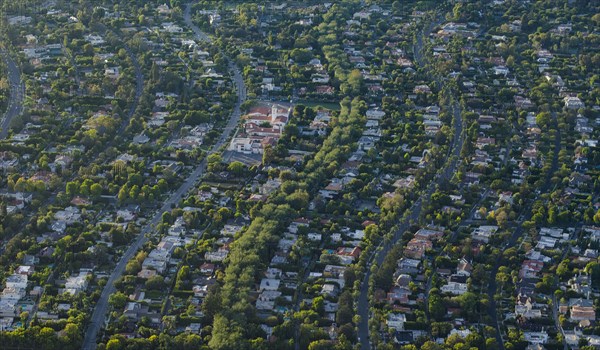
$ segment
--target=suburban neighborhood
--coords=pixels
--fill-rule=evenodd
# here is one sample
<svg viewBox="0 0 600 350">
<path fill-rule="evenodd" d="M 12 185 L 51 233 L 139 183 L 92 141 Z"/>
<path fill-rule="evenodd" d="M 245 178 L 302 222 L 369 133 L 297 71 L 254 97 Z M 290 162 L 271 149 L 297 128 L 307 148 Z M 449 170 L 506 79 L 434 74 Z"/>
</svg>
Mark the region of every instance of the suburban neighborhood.
<svg viewBox="0 0 600 350">
<path fill-rule="evenodd" d="M 412 349 L 600 349 L 600 327 L 596 322 L 600 299 L 600 52 L 600 2 L 573 0 L 259 2 L 237 1 L 25 0 L 0 4 L 0 345 L 12 349 L 287 349 L 291 350 Z"/>
</svg>

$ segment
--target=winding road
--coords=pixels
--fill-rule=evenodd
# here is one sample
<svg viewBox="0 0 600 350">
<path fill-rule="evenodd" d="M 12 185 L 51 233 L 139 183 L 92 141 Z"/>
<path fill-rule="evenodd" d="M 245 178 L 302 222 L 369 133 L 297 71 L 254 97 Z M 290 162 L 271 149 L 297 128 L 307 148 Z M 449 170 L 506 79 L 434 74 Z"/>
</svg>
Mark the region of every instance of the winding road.
<svg viewBox="0 0 600 350">
<path fill-rule="evenodd" d="M 16 64 L 6 51 L 1 51 L 0 55 L 5 62 L 7 67 L 8 78 L 10 87 L 10 97 L 7 109 L 0 122 L 0 139 L 5 139 L 8 135 L 9 128 L 12 120 L 23 112 L 23 103 L 25 95 L 25 85 L 22 80 L 20 70 Z"/>
<path fill-rule="evenodd" d="M 368 323 L 369 317 L 369 301 L 368 297 L 369 281 L 373 264 L 381 265 L 391 249 L 400 239 L 402 235 L 409 227 L 411 221 L 418 221 L 422 210 L 424 201 L 431 197 L 439 184 L 449 180 L 454 176 L 460 157 L 460 153 L 464 142 L 463 123 L 460 106 L 457 101 L 453 101 L 451 108 L 453 115 L 454 136 L 445 167 L 439 171 L 435 177 L 429 184 L 419 199 L 416 200 L 409 209 L 410 213 L 408 216 L 401 219 L 392 239 L 387 243 L 378 247 L 372 259 L 367 263 L 366 272 L 361 284 L 357 307 L 357 312 L 360 317 L 358 325 L 358 336 L 361 346 L 361 350 L 370 350 L 369 329 Z M 422 37 L 427 37 L 436 24 L 432 23 L 424 30 L 423 35 L 418 37 L 415 43 L 414 54 L 415 60 L 420 66 L 424 66 L 424 58 Z M 440 86 L 442 82 L 440 78 L 435 78 L 436 86 Z M 381 251 L 377 251 L 380 247 Z"/>
<path fill-rule="evenodd" d="M 113 283 L 123 275 L 127 262 L 133 258 L 136 253 L 148 240 L 147 234 L 151 233 L 156 225 L 161 221 L 163 212 L 171 210 L 172 206 L 179 202 L 179 200 L 195 186 L 197 182 L 206 170 L 207 162 L 205 157 L 197 166 L 180 187 L 167 199 L 149 222 L 143 227 L 141 231 L 122 256 L 110 276 L 104 288 L 92 314 L 89 325 L 86 330 L 84 339 L 82 349 L 87 350 L 92 350 L 96 348 L 98 334 L 103 325 L 109 307 L 108 302 L 109 297 L 117 291 Z M 237 126 L 241 115 L 240 110 L 241 104 L 246 100 L 246 90 L 243 79 L 239 70 L 236 66 L 230 63 L 229 67 L 235 87 L 238 93 L 238 100 L 230 116 L 229 120 L 216 144 L 212 148 L 210 153 L 218 152 L 220 148 L 224 146 L 226 142 Z M 202 41 L 210 42 L 211 39 L 196 26 L 192 22 L 190 13 L 191 7 L 188 3 L 184 13 L 184 20 L 186 24 L 194 33 L 195 39 Z"/>
</svg>

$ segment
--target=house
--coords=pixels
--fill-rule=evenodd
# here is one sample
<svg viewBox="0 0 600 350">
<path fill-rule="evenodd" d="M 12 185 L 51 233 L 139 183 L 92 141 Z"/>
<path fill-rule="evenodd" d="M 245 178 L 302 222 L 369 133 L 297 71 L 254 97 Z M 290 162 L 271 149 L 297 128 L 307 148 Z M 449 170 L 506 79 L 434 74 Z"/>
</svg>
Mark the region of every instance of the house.
<svg viewBox="0 0 600 350">
<path fill-rule="evenodd" d="M 134 321 L 138 321 L 143 317 L 147 317 L 151 319 L 154 318 L 160 318 L 160 313 L 156 312 L 149 311 L 149 306 L 136 302 L 128 302 L 125 307 L 124 312 L 123 310 L 123 315 L 130 319 Z"/>
<path fill-rule="evenodd" d="M 165 31 L 169 33 L 182 33 L 184 29 L 174 24 L 169 22 L 170 23 L 163 23 L 163 26 L 162 26 L 164 30 Z"/>
<path fill-rule="evenodd" d="M 223 228 L 222 228 L 220 232 L 222 236 L 233 236 L 242 230 L 242 226 L 237 225 L 233 224 L 225 224 Z M 211 196 L 212 198 L 212 193 Z"/>
<path fill-rule="evenodd" d="M 397 271 L 401 273 L 411 274 L 415 274 L 419 272 L 421 262 L 420 260 L 408 258 L 402 258 L 397 262 L 398 269 Z"/>
<path fill-rule="evenodd" d="M 403 345 L 410 344 L 414 342 L 414 338 L 413 333 L 412 331 L 398 331 L 394 333 L 394 335 L 393 339 L 395 343 Z"/>
<path fill-rule="evenodd" d="M 579 331 L 576 329 L 572 330 L 564 330 L 564 337 L 566 344 L 572 348 L 576 349 L 578 347 L 580 339 L 583 334 Z"/>
<path fill-rule="evenodd" d="M 406 274 L 399 274 L 395 281 L 395 285 L 401 287 L 409 287 L 412 281 L 412 277 L 410 275 Z"/>
<path fill-rule="evenodd" d="M 574 187 L 581 188 L 592 182 L 592 180 L 591 176 L 586 174 L 582 174 L 578 172 L 573 172 L 569 178 L 569 184 Z"/>
<path fill-rule="evenodd" d="M 205 263 L 200 266 L 200 272 L 203 274 L 207 275 L 211 275 L 214 273 L 215 269 L 215 265 L 211 263 Z"/>
<path fill-rule="evenodd" d="M 382 119 L 385 115 L 386 114 L 385 112 L 378 109 L 369 109 L 368 111 L 367 109 L 366 115 L 367 119 L 372 120 L 378 120 Z"/>
<path fill-rule="evenodd" d="M 323 275 L 324 277 L 335 278 L 343 278 L 345 272 L 347 268 L 348 267 L 336 265 L 326 265 L 323 271 Z"/>
<path fill-rule="evenodd" d="M 335 92 L 335 88 L 329 85 L 320 85 L 315 87 L 315 92 L 318 94 L 331 95 Z"/>
<path fill-rule="evenodd" d="M 505 192 L 503 192 L 499 194 L 498 204 L 499 203 L 507 203 L 512 205 L 513 203 L 513 193 L 509 191 Z"/>
<path fill-rule="evenodd" d="M 416 181 L 415 177 L 412 175 L 410 175 L 405 178 L 403 178 L 396 180 L 392 186 L 396 188 L 407 189 L 411 189 L 415 187 Z"/>
<path fill-rule="evenodd" d="M 163 15 L 167 15 L 172 13 L 172 11 L 166 3 L 162 5 L 159 5 L 156 9 L 157 13 Z"/>
<path fill-rule="evenodd" d="M 508 75 L 510 71 L 509 70 L 507 67 L 503 66 L 495 66 L 493 69 L 493 74 L 496 75 L 500 75 L 504 76 Z"/>
<path fill-rule="evenodd" d="M 7 288 L 23 289 L 23 290 L 27 288 L 28 279 L 28 275 L 18 274 L 15 274 L 8 276 L 5 283 Z"/>
<path fill-rule="evenodd" d="M 588 226 L 583 226 L 582 230 L 586 232 L 587 235 L 589 235 L 590 239 L 595 242 L 599 242 L 600 240 L 600 227 Z"/>
<path fill-rule="evenodd" d="M 26 275 L 30 276 L 34 271 L 34 266 L 29 266 L 21 265 L 16 269 L 15 270 L 15 274 Z"/>
<path fill-rule="evenodd" d="M 481 226 L 473 230 L 472 234 L 473 239 L 487 243 L 492 235 L 497 232 L 498 228 L 498 226 L 489 226 L 485 225 L 487 226 Z"/>
<path fill-rule="evenodd" d="M 115 80 L 119 78 L 120 74 L 120 72 L 119 67 L 106 67 L 105 70 L 104 75 L 109 78 Z"/>
<path fill-rule="evenodd" d="M 436 230 L 427 228 L 420 228 L 415 234 L 414 238 L 424 240 L 437 240 L 443 237 L 443 231 Z"/>
<path fill-rule="evenodd" d="M 427 250 L 433 249 L 433 243 L 429 240 L 425 239 L 413 238 L 408 242 L 404 251 L 404 256 L 415 259 L 422 259 L 425 254 Z"/>
<path fill-rule="evenodd" d="M 523 334 L 524 340 L 530 343 L 537 344 L 543 344 L 547 343 L 548 339 L 548 335 L 546 331 L 542 331 L 540 332 L 524 332 Z"/>
<path fill-rule="evenodd" d="M 377 139 L 375 137 L 367 136 L 362 136 L 358 142 L 358 148 L 364 151 L 367 151 L 375 147 Z"/>
<path fill-rule="evenodd" d="M 565 96 L 563 100 L 567 109 L 575 109 L 584 108 L 585 106 L 584 104 L 578 97 L 574 96 Z"/>
<path fill-rule="evenodd" d="M 201 285 L 194 285 L 192 289 L 193 292 L 195 297 L 203 298 L 207 296 L 208 295 L 209 285 L 205 284 Z"/>
<path fill-rule="evenodd" d="M 417 94 L 421 93 L 422 94 L 431 94 L 432 92 L 429 86 L 427 85 L 417 85 L 413 90 L 414 93 Z"/>
<path fill-rule="evenodd" d="M 535 318 L 542 318 L 541 309 L 534 309 L 534 304 L 530 296 L 526 296 L 519 294 L 516 301 L 515 308 L 515 315 L 523 317 L 528 319 Z"/>
<path fill-rule="evenodd" d="M 582 294 L 588 296 L 592 292 L 591 287 L 591 280 L 590 276 L 586 275 L 582 275 L 581 272 L 576 276 L 574 276 L 567 282 L 567 286 L 572 290 L 579 294 Z"/>
<path fill-rule="evenodd" d="M 467 260 L 465 258 L 461 258 L 459 261 L 457 268 L 457 275 L 462 275 L 468 277 L 470 276 L 473 268 L 472 264 Z"/>
<path fill-rule="evenodd" d="M 94 46 L 96 46 L 103 45 L 105 42 L 103 38 L 101 36 L 92 34 L 89 34 L 84 37 L 85 40 Z"/>
<path fill-rule="evenodd" d="M 192 291 L 194 292 L 194 296 L 199 298 L 203 298 L 207 296 L 210 289 L 216 282 L 215 278 L 209 277 L 201 277 L 194 280 L 195 285 L 193 286 Z"/>
<path fill-rule="evenodd" d="M 144 144 L 149 142 L 150 140 L 150 138 L 143 133 L 133 137 L 133 142 L 137 144 Z"/>
<path fill-rule="evenodd" d="M 91 277 L 91 273 L 87 271 L 82 271 L 76 276 L 72 276 L 68 278 L 65 283 L 65 288 L 63 292 L 68 294 L 75 295 L 86 290 L 89 282 L 89 277 Z"/>
<path fill-rule="evenodd" d="M 393 304 L 399 303 L 400 304 L 408 304 L 410 300 L 409 299 L 409 298 L 412 293 L 412 292 L 408 287 L 398 286 L 394 286 L 387 294 L 386 300 L 387 298 L 388 303 Z"/>
<path fill-rule="evenodd" d="M 301 227 L 308 227 L 310 223 L 310 220 L 305 218 L 298 218 L 291 222 L 289 226 L 288 227 L 288 231 L 294 234 L 298 233 L 298 229 Z"/>
<path fill-rule="evenodd" d="M 493 146 L 495 143 L 495 138 L 482 137 L 478 137 L 476 141 L 476 147 L 480 149 L 482 149 L 487 146 Z"/>
<path fill-rule="evenodd" d="M 574 299 L 573 298 L 569 300 L 570 321 L 582 321 L 586 320 L 591 321 L 595 321 L 596 317 L 593 301 L 589 299 L 578 298 Z"/>
<path fill-rule="evenodd" d="M 57 211 L 54 216 L 55 219 L 60 222 L 64 222 L 68 225 L 72 224 L 79 221 L 81 217 L 80 211 L 78 208 L 70 206 L 71 207 L 68 207 L 63 210 Z"/>
<path fill-rule="evenodd" d="M 282 293 L 278 291 L 268 290 L 264 290 L 259 296 L 256 302 L 256 306 L 257 310 L 263 310 L 272 311 L 274 308 L 276 299 L 280 297 Z"/>
<path fill-rule="evenodd" d="M 465 338 L 472 333 L 471 330 L 467 329 L 459 329 L 453 328 L 450 332 L 449 336 L 456 334 L 462 338 Z"/>
<path fill-rule="evenodd" d="M 404 325 L 406 321 L 406 317 L 404 314 L 398 313 L 391 313 L 389 314 L 388 315 L 387 322 L 388 327 L 393 329 L 397 331 L 403 331 L 404 329 Z"/>
<path fill-rule="evenodd" d="M 224 260 L 227 256 L 229 252 L 229 248 L 220 247 L 217 251 L 211 252 L 207 252 L 205 255 L 205 259 L 209 261 L 216 262 L 220 262 Z"/>
<path fill-rule="evenodd" d="M 455 275 L 451 275 L 446 285 L 442 286 L 441 291 L 445 293 L 449 293 L 455 295 L 462 295 L 468 291 L 467 277 L 463 275 L 459 275 L 453 274 Z"/>
<path fill-rule="evenodd" d="M 515 106 L 518 108 L 523 109 L 527 109 L 532 108 L 535 106 L 529 98 L 525 98 L 521 96 L 516 95 L 514 98 Z"/>
<path fill-rule="evenodd" d="M 195 334 L 199 334 L 201 330 L 201 323 L 190 323 L 185 329 L 186 332 Z"/>
<path fill-rule="evenodd" d="M 322 287 L 320 294 L 331 297 L 336 297 L 339 292 L 339 288 L 337 284 L 327 283 L 325 283 Z"/>
<path fill-rule="evenodd" d="M 360 256 L 361 250 L 359 247 L 339 247 L 336 252 L 336 255 L 340 257 L 346 257 L 351 258 L 352 262 Z"/>
<path fill-rule="evenodd" d="M 266 290 L 270 291 L 274 291 L 278 290 L 281 282 L 281 280 L 279 279 L 263 278 L 260 284 L 259 291 L 263 291 Z"/>
<path fill-rule="evenodd" d="M 309 233 L 307 239 L 314 242 L 320 242 L 322 239 L 322 235 L 318 233 Z"/>
<path fill-rule="evenodd" d="M 543 269 L 543 262 L 534 260 L 524 260 L 519 271 L 519 277 L 522 278 L 533 278 L 537 277 L 538 273 Z"/>
<path fill-rule="evenodd" d="M 137 275 L 138 278 L 147 279 L 157 276 L 157 271 L 152 269 L 142 268 L 142 269 Z"/>
</svg>

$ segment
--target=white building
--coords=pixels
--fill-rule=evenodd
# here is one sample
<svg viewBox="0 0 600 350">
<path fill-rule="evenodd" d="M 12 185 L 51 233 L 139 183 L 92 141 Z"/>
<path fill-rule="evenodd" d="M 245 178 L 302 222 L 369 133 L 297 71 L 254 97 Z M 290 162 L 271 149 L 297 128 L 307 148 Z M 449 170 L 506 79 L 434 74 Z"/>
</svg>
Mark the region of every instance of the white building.
<svg viewBox="0 0 600 350">
<path fill-rule="evenodd" d="M 545 344 L 548 340 L 548 334 L 544 331 L 540 332 L 524 332 L 524 338 L 527 342 L 535 344 Z"/>
<path fill-rule="evenodd" d="M 406 321 L 406 317 L 404 314 L 398 313 L 391 313 L 388 315 L 387 324 L 389 328 L 391 328 L 395 329 L 397 331 L 403 331 L 404 329 L 404 324 Z"/>
<path fill-rule="evenodd" d="M 75 295 L 86 290 L 88 286 L 88 277 L 90 273 L 86 271 L 80 271 L 79 275 L 69 277 L 65 283 L 64 293 L 68 293 L 72 295 Z"/>
</svg>

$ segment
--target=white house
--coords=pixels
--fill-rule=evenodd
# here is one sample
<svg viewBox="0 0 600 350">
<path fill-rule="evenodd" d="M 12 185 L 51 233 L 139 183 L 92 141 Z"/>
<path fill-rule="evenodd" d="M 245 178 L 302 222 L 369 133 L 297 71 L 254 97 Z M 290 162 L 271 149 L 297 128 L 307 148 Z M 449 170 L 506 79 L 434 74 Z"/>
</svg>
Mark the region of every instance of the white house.
<svg viewBox="0 0 600 350">
<path fill-rule="evenodd" d="M 263 278 L 261 281 L 259 289 L 261 291 L 266 291 L 264 290 L 273 291 L 279 290 L 278 289 L 281 281 L 278 279 Z"/>
<path fill-rule="evenodd" d="M 406 321 L 406 317 L 404 314 L 398 313 L 391 313 L 388 315 L 387 324 L 389 328 L 391 328 L 395 329 L 397 331 L 403 331 L 404 329 L 404 324 Z"/>
<path fill-rule="evenodd" d="M 66 282 L 64 292 L 73 295 L 75 295 L 86 290 L 88 285 L 88 277 L 90 273 L 86 271 L 80 271 L 79 275 L 69 277 Z"/>
<path fill-rule="evenodd" d="M 450 282 L 446 285 L 442 286 L 441 290 L 445 293 L 449 293 L 455 295 L 461 295 L 467 292 L 468 289 L 467 284 L 463 283 L 454 282 Z"/>
<path fill-rule="evenodd" d="M 524 338 L 527 342 L 535 344 L 543 344 L 547 343 L 548 339 L 548 334 L 544 331 L 540 332 L 524 332 Z"/>
<path fill-rule="evenodd" d="M 578 97 L 574 96 L 568 96 L 564 98 L 565 107 L 569 109 L 575 109 L 584 108 L 585 106 L 584 104 Z"/>
<path fill-rule="evenodd" d="M 322 235 L 318 233 L 309 233 L 308 235 L 308 239 L 311 241 L 320 242 L 322 239 Z"/>
</svg>

